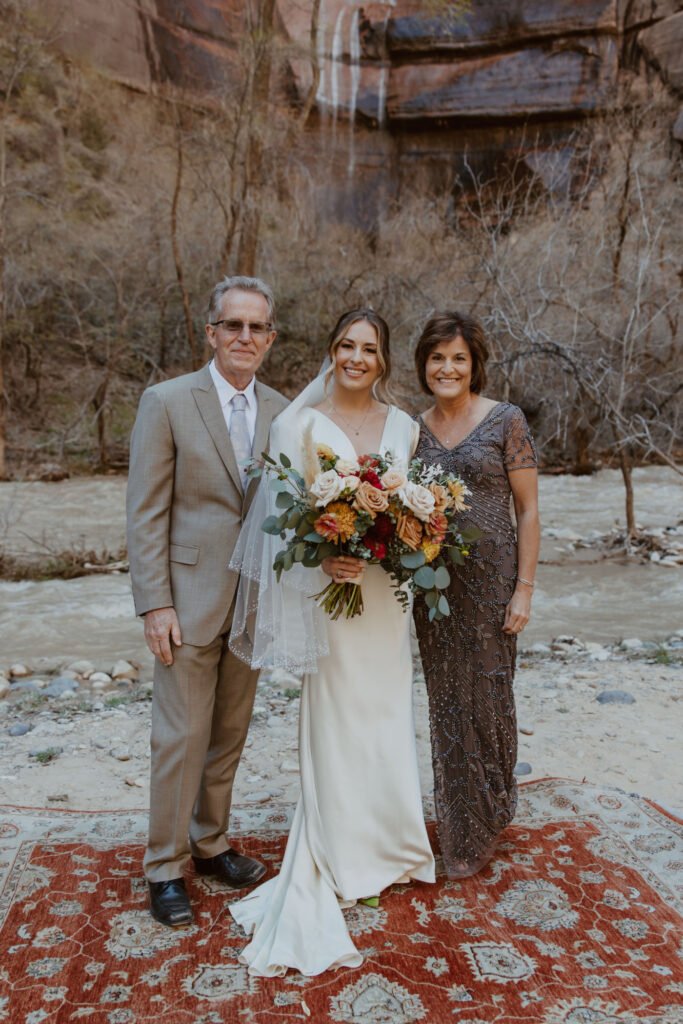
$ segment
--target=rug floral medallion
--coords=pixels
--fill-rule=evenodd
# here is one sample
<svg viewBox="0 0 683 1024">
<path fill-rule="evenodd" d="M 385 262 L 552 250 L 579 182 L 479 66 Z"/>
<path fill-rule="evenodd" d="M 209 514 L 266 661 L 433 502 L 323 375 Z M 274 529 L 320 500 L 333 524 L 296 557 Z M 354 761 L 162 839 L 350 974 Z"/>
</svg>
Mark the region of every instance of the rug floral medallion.
<svg viewBox="0 0 683 1024">
<path fill-rule="evenodd" d="M 236 895 L 190 873 L 186 880 L 195 910 L 195 925 L 185 930 L 169 930 L 151 920 L 141 866 L 147 821 L 145 812 L 78 812 L 0 807 L 0 1020 L 15 1024 L 68 1024 L 82 1020 L 99 1024 L 209 1024 L 302 1021 L 347 1024 L 441 1024 L 683 1024 L 683 823 L 640 797 L 584 783 L 549 778 L 522 787 L 516 821 L 505 831 L 495 858 L 476 878 L 396 886 L 384 893 L 378 910 L 359 905 L 345 911 L 349 930 L 364 959 L 362 966 L 308 978 L 292 970 L 282 979 L 252 978 L 237 957 L 246 939 L 226 909 Z M 263 858 L 272 874 L 280 865 L 291 810 L 243 806 L 235 810 L 231 835 L 243 851 Z"/>
</svg>

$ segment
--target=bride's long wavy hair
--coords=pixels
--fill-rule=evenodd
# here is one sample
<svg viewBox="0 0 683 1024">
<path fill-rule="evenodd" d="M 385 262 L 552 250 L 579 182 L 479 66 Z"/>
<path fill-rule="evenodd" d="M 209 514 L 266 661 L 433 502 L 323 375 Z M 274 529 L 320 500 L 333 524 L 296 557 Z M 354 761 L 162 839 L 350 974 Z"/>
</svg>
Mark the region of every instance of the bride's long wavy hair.
<svg viewBox="0 0 683 1024">
<path fill-rule="evenodd" d="M 373 385 L 372 391 L 377 398 L 383 401 L 392 402 L 392 397 L 389 381 L 391 370 L 390 343 L 390 331 L 387 323 L 378 313 L 369 308 L 358 308 L 346 312 L 341 315 L 329 335 L 327 341 L 327 350 L 331 365 L 326 373 L 325 385 L 326 389 L 334 372 L 335 358 L 336 352 L 350 327 L 357 322 L 366 321 L 374 328 L 377 336 L 377 355 L 380 371 Z"/>
</svg>

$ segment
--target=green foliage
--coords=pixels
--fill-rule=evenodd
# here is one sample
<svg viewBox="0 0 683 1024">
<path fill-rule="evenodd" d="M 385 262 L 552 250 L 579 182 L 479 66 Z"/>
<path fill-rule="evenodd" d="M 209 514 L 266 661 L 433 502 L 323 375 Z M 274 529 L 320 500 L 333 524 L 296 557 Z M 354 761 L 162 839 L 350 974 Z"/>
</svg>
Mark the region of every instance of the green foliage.
<svg viewBox="0 0 683 1024">
<path fill-rule="evenodd" d="M 54 747 L 49 747 L 34 754 L 33 757 L 35 761 L 42 765 L 46 765 L 57 758 L 62 751 L 58 748 Z"/>
</svg>

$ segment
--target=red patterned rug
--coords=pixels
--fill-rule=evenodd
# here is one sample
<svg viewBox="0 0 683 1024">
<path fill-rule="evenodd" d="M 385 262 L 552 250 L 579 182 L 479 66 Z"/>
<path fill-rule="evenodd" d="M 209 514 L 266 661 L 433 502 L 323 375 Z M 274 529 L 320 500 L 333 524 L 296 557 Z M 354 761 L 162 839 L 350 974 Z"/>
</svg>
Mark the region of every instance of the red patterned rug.
<svg viewBox="0 0 683 1024">
<path fill-rule="evenodd" d="M 590 785 L 549 778 L 523 787 L 517 820 L 505 833 L 495 860 L 477 877 L 463 881 L 397 886 L 383 895 L 379 910 L 358 906 L 345 912 L 350 930 L 365 959 L 362 967 L 307 979 L 296 972 L 276 981 L 251 978 L 236 959 L 245 938 L 228 913 L 226 894 L 209 880 L 187 876 L 197 925 L 181 932 L 163 928 L 150 919 L 141 864 L 147 817 L 141 812 L 77 812 L 0 807 L 0 1020 L 15 1024 L 65 1024 L 86 1019 L 94 1024 L 209 1024 L 298 1021 L 350 1024 L 441 1024 L 683 1024 L 683 942 L 681 926 L 683 887 L 683 823 L 641 798 Z M 241 806 L 234 817 L 240 848 L 267 861 L 271 873 L 278 868 L 284 847 L 287 815 Z"/>
</svg>

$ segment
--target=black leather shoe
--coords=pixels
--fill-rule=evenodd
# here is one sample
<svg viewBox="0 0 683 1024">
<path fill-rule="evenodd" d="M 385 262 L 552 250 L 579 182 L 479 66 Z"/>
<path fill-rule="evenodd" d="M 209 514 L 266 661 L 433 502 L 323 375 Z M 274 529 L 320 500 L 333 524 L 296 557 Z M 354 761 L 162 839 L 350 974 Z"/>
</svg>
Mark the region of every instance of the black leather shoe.
<svg viewBox="0 0 683 1024">
<path fill-rule="evenodd" d="M 176 878 L 171 880 L 159 882 L 148 881 L 150 893 L 150 911 L 155 920 L 167 926 L 174 928 L 193 924 L 193 914 L 183 878 Z"/>
<path fill-rule="evenodd" d="M 257 860 L 240 854 L 231 848 L 225 852 L 209 858 L 192 857 L 198 874 L 214 876 L 231 888 L 243 888 L 254 884 L 266 873 L 266 866 Z"/>
</svg>

